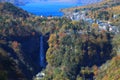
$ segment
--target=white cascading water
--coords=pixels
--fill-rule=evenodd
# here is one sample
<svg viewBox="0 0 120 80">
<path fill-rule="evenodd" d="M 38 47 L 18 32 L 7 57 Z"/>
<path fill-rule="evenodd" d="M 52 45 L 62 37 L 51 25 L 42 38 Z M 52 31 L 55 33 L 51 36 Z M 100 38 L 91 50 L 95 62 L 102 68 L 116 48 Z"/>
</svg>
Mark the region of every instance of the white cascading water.
<svg viewBox="0 0 120 80">
<path fill-rule="evenodd" d="M 46 65 L 45 57 L 44 46 L 43 40 L 43 36 L 40 36 L 40 66 L 44 68 Z"/>
</svg>

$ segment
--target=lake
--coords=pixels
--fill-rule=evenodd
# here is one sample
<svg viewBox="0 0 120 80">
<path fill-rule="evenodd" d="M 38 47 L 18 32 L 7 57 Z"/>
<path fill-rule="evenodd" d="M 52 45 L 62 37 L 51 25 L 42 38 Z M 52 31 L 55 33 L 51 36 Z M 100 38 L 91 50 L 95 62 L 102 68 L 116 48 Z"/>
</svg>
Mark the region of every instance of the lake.
<svg viewBox="0 0 120 80">
<path fill-rule="evenodd" d="M 45 16 L 59 16 L 60 17 L 64 15 L 61 11 L 60 13 L 60 9 L 73 7 L 80 6 L 84 5 L 78 2 L 76 3 L 70 3 L 56 2 L 48 2 L 42 1 L 38 3 L 30 3 L 23 6 L 18 6 L 25 10 L 35 15 L 42 16 L 40 15 Z"/>
</svg>

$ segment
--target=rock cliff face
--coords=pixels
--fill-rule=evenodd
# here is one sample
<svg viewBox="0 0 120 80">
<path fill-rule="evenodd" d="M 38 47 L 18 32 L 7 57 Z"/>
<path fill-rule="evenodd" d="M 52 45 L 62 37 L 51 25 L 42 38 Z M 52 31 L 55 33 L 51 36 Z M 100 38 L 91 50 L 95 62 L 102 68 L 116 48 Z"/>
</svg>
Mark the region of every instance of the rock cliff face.
<svg viewBox="0 0 120 80">
<path fill-rule="evenodd" d="M 23 10 L 16 7 L 9 3 L 0 3 L 0 80 L 17 80 L 21 79 L 23 80 L 28 79 L 26 80 L 31 80 L 33 76 L 41 70 L 39 57 L 40 47 L 40 36 L 41 36 L 40 32 L 37 32 L 33 29 L 32 25 L 27 19 L 28 18 L 30 18 L 28 13 L 24 11 Z M 28 24 L 30 23 L 30 24 L 31 25 L 27 25 L 23 22 L 28 21 Z M 23 15 L 20 15 L 21 14 Z"/>
<path fill-rule="evenodd" d="M 0 64 L 0 71 L 3 73 L 1 74 L 0 72 L 0 77 L 2 76 L 6 78 L 6 79 L 17 80 L 20 78 L 23 79 L 31 80 L 33 76 L 34 76 L 44 67 L 40 65 L 42 62 L 40 62 L 40 36 L 39 34 L 37 35 L 32 36 L 32 35 L 24 37 L 18 37 L 12 36 L 8 38 L 5 39 L 7 39 L 4 44 L 2 43 L 0 43 L 0 62 L 2 62 L 2 64 Z M 48 48 L 47 39 L 48 41 L 48 36 L 43 36 L 44 40 L 43 39 L 44 50 L 44 54 L 47 50 Z M 45 59 L 44 57 L 44 61 L 46 61 Z M 46 56 L 46 54 L 43 55 Z M 1 79 L 3 79 L 2 77 Z"/>
<path fill-rule="evenodd" d="M 5 72 L 7 72 L 6 76 L 7 74 L 6 78 L 11 79 L 15 77 L 16 74 L 16 77 L 15 79 L 22 78 L 26 78 L 30 80 L 32 79 L 33 75 L 34 75 L 41 69 L 39 63 L 39 36 L 28 36 L 26 37 L 10 37 L 10 39 L 7 39 L 6 43 L 5 44 L 1 43 L 0 46 L 0 48 L 4 51 L 2 51 L 0 56 L 3 63 L 3 64 L 0 65 L 0 66 L 4 67 L 2 68 L 0 68 L 0 70 L 4 72 L 4 68 L 7 68 L 9 69 Z M 10 63 L 10 65 L 13 69 L 14 70 L 10 70 L 8 66 L 5 65 L 9 65 Z M 4 54 L 7 60 L 4 61 L 6 62 L 3 62 L 4 60 L 3 56 Z M 10 74 L 14 72 L 15 76 L 14 74 L 11 78 Z M 20 74 L 17 75 L 17 73 L 18 73 Z M 21 75 L 23 76 L 18 76 Z"/>
</svg>

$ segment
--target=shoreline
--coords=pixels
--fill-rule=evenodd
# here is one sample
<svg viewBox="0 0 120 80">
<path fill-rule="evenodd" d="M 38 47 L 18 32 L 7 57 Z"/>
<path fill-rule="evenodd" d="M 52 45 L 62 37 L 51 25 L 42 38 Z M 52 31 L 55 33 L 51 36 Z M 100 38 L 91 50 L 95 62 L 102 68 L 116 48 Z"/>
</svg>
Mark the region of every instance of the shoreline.
<svg viewBox="0 0 120 80">
<path fill-rule="evenodd" d="M 71 10 L 69 11 L 69 9 L 76 9 L 76 8 L 83 7 L 84 6 L 85 7 L 85 6 L 88 6 L 88 4 L 83 4 L 81 3 L 81 4 L 75 4 L 75 5 L 72 5 L 71 6 L 69 5 L 69 6 L 61 7 L 57 10 L 57 12 L 56 11 L 54 13 L 51 13 L 50 14 L 48 13 L 48 14 L 44 13 L 44 11 L 42 12 L 43 11 L 38 9 L 38 13 L 35 13 L 34 10 L 32 11 L 31 10 L 27 9 L 27 7 L 25 6 L 26 9 L 24 9 L 24 6 L 22 7 L 22 6 L 17 6 L 25 10 L 26 11 L 30 13 L 31 13 L 37 16 L 50 17 L 51 16 L 51 17 L 64 17 L 66 12 L 71 12 Z M 63 4 L 61 3 L 61 5 L 60 6 L 64 6 L 65 4 Z M 99 2 L 96 2 L 98 4 Z M 55 6 L 56 8 L 57 6 Z M 45 8 L 46 10 L 47 8 Z M 54 5 L 51 5 L 54 6 Z M 44 6 L 43 9 L 44 9 Z M 65 10 L 68 10 L 68 11 Z M 29 8 L 29 6 L 28 7 Z M 49 8 L 49 6 L 48 7 Z M 56 14 L 57 13 L 57 15 Z M 60 13 L 58 14 L 58 13 Z M 95 3 L 94 3 L 95 4 Z M 27 5 L 27 4 L 26 4 Z M 56 4 L 55 4 L 56 5 Z M 67 4 L 68 5 L 68 4 Z M 90 4 L 89 4 L 90 5 Z M 33 6 L 34 7 L 34 6 Z M 37 6 L 36 6 L 37 7 Z M 39 7 L 38 7 L 39 8 Z M 41 8 L 40 8 L 41 9 Z M 52 9 L 52 8 L 51 8 Z M 49 12 L 49 11 L 48 11 Z M 51 11 L 50 11 L 51 12 Z M 60 14 L 60 15 L 59 15 Z"/>
<path fill-rule="evenodd" d="M 93 7 L 94 9 L 94 6 L 98 5 L 99 6 L 102 4 L 106 3 L 108 1 L 101 0 L 100 2 L 92 3 L 79 6 L 76 7 L 66 8 L 59 10 L 65 14 L 67 12 L 72 12 L 76 10 L 77 9 L 81 10 L 79 9 L 81 9 Z"/>
</svg>

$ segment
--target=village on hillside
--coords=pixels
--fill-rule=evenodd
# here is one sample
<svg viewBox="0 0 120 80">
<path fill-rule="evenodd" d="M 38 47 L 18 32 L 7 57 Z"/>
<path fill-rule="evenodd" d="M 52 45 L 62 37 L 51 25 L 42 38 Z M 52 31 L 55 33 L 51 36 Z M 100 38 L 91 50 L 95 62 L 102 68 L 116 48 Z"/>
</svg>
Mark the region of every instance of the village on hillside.
<svg viewBox="0 0 120 80">
<path fill-rule="evenodd" d="M 87 15 L 89 11 L 87 10 L 82 10 L 84 11 L 70 12 L 65 13 L 65 17 L 66 17 L 74 21 L 76 21 L 83 20 L 87 22 L 92 26 L 90 27 L 94 27 L 98 28 L 98 31 L 102 31 L 103 30 L 115 33 L 115 34 L 119 33 L 119 31 L 118 26 L 116 26 L 112 25 L 110 21 L 101 20 L 93 18 L 92 18 Z M 114 14 L 112 18 L 114 19 L 118 17 L 119 15 Z M 95 26 L 93 26 L 94 24 Z M 95 24 L 96 24 L 97 25 L 95 25 Z"/>
</svg>

